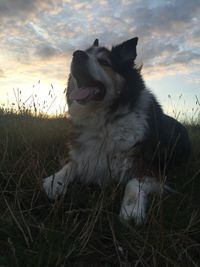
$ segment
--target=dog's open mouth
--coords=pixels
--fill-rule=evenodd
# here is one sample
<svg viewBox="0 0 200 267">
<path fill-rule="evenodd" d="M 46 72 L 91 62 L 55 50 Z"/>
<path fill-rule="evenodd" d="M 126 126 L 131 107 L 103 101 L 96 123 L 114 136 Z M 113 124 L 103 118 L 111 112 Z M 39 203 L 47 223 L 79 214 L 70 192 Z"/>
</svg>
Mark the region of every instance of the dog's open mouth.
<svg viewBox="0 0 200 267">
<path fill-rule="evenodd" d="M 90 101 L 102 101 L 105 95 L 105 86 L 100 82 L 96 82 L 90 85 L 84 85 L 79 87 L 79 88 L 72 91 L 70 97 L 71 100 L 75 100 L 79 103 L 81 104 L 85 104 L 89 102 Z"/>
</svg>

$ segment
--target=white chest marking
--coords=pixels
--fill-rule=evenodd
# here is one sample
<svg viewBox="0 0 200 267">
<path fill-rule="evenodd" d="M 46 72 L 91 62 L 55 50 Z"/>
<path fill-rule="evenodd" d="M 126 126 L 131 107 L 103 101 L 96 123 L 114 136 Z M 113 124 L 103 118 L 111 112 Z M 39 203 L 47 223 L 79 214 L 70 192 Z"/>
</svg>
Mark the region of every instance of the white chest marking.
<svg viewBox="0 0 200 267">
<path fill-rule="evenodd" d="M 87 180 L 91 183 L 95 178 L 95 182 L 99 178 L 105 177 L 109 175 L 121 180 L 121 174 L 131 167 L 127 155 L 136 143 L 143 140 L 147 126 L 145 115 L 143 117 L 132 112 L 116 121 L 100 128 L 87 129 L 80 135 L 78 139 L 79 147 L 71 150 L 71 155 L 72 159 L 76 162 L 78 167 L 77 172 L 80 177 L 83 176 L 82 179 Z"/>
</svg>

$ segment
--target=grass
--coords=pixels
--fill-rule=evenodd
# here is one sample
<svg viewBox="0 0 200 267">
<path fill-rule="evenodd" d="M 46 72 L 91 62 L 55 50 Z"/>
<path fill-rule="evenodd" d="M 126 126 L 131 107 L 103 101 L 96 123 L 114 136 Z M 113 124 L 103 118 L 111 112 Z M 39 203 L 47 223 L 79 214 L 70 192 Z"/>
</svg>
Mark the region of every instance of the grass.
<svg viewBox="0 0 200 267">
<path fill-rule="evenodd" d="M 76 183 L 69 186 L 67 194 L 63 202 L 58 200 L 54 203 L 49 202 L 41 187 L 41 179 L 58 169 L 63 158 L 67 156 L 65 144 L 69 138 L 68 134 L 70 126 L 66 118 L 60 118 L 48 119 L 44 117 L 34 117 L 29 114 L 17 114 L 0 111 L 0 251 L 0 266 L 22 267 L 27 266 L 39 267 L 82 266 L 102 266 L 106 267 L 119 266 L 200 266 L 200 131 L 200 123 L 187 125 L 193 147 L 193 154 L 188 165 L 170 174 L 170 183 L 177 192 L 165 194 L 160 202 L 160 196 L 153 196 L 149 209 L 148 220 L 144 226 L 135 226 L 133 222 L 125 223 L 118 219 L 119 204 L 123 195 L 123 187 L 115 184 L 110 185 L 104 190 L 94 185 L 84 186 Z"/>
</svg>

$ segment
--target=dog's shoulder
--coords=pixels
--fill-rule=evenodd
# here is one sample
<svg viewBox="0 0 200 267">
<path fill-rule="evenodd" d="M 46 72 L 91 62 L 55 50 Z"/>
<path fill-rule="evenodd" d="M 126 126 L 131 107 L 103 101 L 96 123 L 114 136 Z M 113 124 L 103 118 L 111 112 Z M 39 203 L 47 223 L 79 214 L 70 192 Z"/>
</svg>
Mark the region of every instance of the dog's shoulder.
<svg viewBox="0 0 200 267">
<path fill-rule="evenodd" d="M 149 109 L 151 108 L 152 104 L 157 105 L 157 103 L 150 91 L 145 89 L 141 93 L 137 103 L 131 110 L 128 106 L 123 106 L 119 108 L 115 113 L 110 115 L 110 120 L 108 124 L 109 134 L 113 136 L 114 139 L 119 139 L 119 141 L 125 139 L 130 140 L 131 146 L 138 142 L 140 142 L 144 139 L 146 135 L 149 130 L 149 122 L 150 122 L 149 118 L 150 114 Z"/>
</svg>

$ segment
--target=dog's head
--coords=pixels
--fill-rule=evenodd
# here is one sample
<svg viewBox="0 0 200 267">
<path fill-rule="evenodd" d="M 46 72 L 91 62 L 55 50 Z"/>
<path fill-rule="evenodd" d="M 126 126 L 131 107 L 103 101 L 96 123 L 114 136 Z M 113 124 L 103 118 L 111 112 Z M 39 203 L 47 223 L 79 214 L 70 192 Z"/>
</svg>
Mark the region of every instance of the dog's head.
<svg viewBox="0 0 200 267">
<path fill-rule="evenodd" d="M 136 57 L 136 49 L 138 38 L 136 37 L 114 47 L 110 50 L 104 47 L 99 46 L 99 42 L 97 38 L 88 50 L 76 50 L 73 54 L 71 65 L 71 72 L 69 77 L 67 94 L 67 98 L 69 109 L 75 105 L 84 106 L 84 108 L 97 106 L 104 107 L 110 105 L 118 98 L 123 95 L 123 91 L 126 86 L 126 83 L 133 69 L 134 61 Z"/>
</svg>

